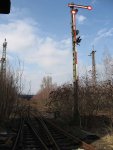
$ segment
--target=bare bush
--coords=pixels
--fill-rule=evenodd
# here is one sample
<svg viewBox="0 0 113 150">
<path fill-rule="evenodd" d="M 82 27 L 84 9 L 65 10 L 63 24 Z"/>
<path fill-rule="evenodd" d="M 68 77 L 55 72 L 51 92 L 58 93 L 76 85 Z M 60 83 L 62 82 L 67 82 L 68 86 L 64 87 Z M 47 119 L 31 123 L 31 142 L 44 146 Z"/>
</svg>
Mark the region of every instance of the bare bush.
<svg viewBox="0 0 113 150">
<path fill-rule="evenodd" d="M 72 85 L 68 84 L 63 84 L 65 85 L 60 86 L 55 90 L 50 93 L 49 97 L 49 101 L 47 105 L 49 110 L 53 112 L 59 112 L 60 116 L 65 118 L 69 118 L 72 117 L 73 100 L 73 94 Z"/>
<path fill-rule="evenodd" d="M 92 85 L 91 82 L 93 81 L 87 77 L 83 77 L 79 82 L 79 95 L 78 93 L 79 107 L 80 115 L 83 116 L 87 116 L 87 118 L 94 116 L 103 115 L 107 114 L 108 115 L 112 114 L 113 102 L 113 85 L 108 81 L 109 80 L 101 82 L 99 80 L 96 85 Z M 72 117 L 73 103 L 73 86 L 69 84 L 65 84 L 63 85 L 58 87 L 49 94 L 49 96 L 48 107 L 49 111 L 56 112 L 58 111 L 59 112 L 61 117 L 70 119 Z"/>
<path fill-rule="evenodd" d="M 17 82 L 14 77 L 12 73 L 10 71 L 5 75 L 7 76 L 3 76 L 2 72 L 1 74 L 0 72 L 0 121 L 1 121 L 9 119 L 10 116 L 17 101 L 18 89 Z"/>
<path fill-rule="evenodd" d="M 57 87 L 57 85 L 52 83 L 52 77 L 48 76 L 47 77 L 43 77 L 40 90 L 38 92 L 33 98 L 32 102 L 31 103 L 36 105 L 34 106 L 39 108 L 37 109 L 44 110 L 47 108 L 47 105 L 49 97 L 50 92 Z"/>
<path fill-rule="evenodd" d="M 105 54 L 103 61 L 104 62 L 103 64 L 104 70 L 102 74 L 100 76 L 99 73 L 96 77 L 96 83 L 92 85 L 93 81 L 92 77 L 88 75 L 88 73 L 79 79 L 78 98 L 79 110 L 81 118 L 81 123 L 85 121 L 82 118 L 85 117 L 92 121 L 94 115 L 95 116 L 105 115 L 108 117 L 112 120 L 113 120 L 113 88 L 112 75 L 113 69 L 111 65 L 112 61 L 113 63 L 113 58 L 107 55 L 107 57 Z M 49 84 L 51 80 L 49 79 L 43 78 L 41 88 L 37 95 L 36 96 L 37 101 L 36 101 L 41 107 L 46 106 L 46 110 L 53 112 L 59 112 L 60 116 L 60 117 L 69 119 L 72 118 L 73 110 L 73 106 L 74 102 L 73 93 L 74 90 L 72 85 L 68 84 L 66 84 L 53 88 L 54 89 L 50 88 L 50 85 L 52 84 Z M 102 122 L 106 122 L 105 120 Z"/>
</svg>

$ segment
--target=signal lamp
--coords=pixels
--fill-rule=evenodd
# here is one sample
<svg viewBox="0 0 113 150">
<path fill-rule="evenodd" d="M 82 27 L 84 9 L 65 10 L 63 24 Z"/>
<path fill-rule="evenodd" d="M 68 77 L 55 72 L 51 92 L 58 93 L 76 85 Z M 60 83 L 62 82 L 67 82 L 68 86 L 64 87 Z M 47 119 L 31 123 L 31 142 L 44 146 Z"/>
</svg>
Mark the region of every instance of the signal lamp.
<svg viewBox="0 0 113 150">
<path fill-rule="evenodd" d="M 89 10 L 92 10 L 92 6 L 87 6 L 88 11 Z"/>
</svg>

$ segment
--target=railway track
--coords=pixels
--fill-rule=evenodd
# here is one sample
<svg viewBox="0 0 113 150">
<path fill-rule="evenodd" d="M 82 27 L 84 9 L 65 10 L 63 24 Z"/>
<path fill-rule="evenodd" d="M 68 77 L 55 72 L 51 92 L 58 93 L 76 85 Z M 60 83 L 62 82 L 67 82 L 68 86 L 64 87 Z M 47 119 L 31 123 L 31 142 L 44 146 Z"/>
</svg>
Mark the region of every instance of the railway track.
<svg viewBox="0 0 113 150">
<path fill-rule="evenodd" d="M 48 149 L 53 150 L 60 150 L 60 149 L 53 137 L 52 138 L 51 134 L 48 129 L 44 122 L 38 118 L 39 119 L 34 118 L 36 119 L 32 119 L 31 121 L 37 132 L 40 137 L 44 142 Z"/>
<path fill-rule="evenodd" d="M 80 140 L 74 137 L 63 130 L 51 122 L 45 119 L 41 116 L 36 117 L 31 113 L 29 113 L 21 119 L 20 127 L 12 148 L 11 150 L 21 150 L 19 149 L 26 150 L 78 150 L 78 148 L 82 148 L 84 150 L 95 150 L 91 145 L 87 144 Z"/>
<path fill-rule="evenodd" d="M 45 124 L 46 124 L 48 128 L 56 142 L 57 144 L 58 142 L 59 147 L 64 150 L 71 150 L 81 148 L 85 150 L 95 150 L 94 147 L 82 141 L 78 138 L 76 138 L 62 129 L 57 126 L 51 122 L 47 120 L 45 120 Z"/>
<path fill-rule="evenodd" d="M 43 126 L 51 136 L 54 140 L 57 146 L 58 147 L 60 148 L 58 149 L 65 150 L 77 150 L 78 148 L 82 148 L 84 150 L 95 150 L 95 148 L 91 145 L 84 142 L 78 138 L 76 138 L 62 129 L 58 127 L 58 126 L 39 115 L 38 119 L 37 117 L 35 117 L 38 123 L 40 119 L 40 123 L 41 122 Z"/>
<path fill-rule="evenodd" d="M 26 150 L 42 150 L 40 149 L 44 150 L 48 150 L 47 146 L 46 146 L 37 133 L 35 128 L 30 124 L 28 120 L 22 120 L 20 126 L 16 139 L 13 146 L 11 150 L 21 150 L 19 149 Z"/>
</svg>

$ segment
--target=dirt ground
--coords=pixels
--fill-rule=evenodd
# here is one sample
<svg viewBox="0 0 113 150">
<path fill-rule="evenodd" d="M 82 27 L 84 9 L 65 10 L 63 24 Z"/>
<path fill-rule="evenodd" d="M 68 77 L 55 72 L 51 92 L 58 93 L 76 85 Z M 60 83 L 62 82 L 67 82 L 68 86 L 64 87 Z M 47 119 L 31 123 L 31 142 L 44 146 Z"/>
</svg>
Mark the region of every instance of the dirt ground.
<svg viewBox="0 0 113 150">
<path fill-rule="evenodd" d="M 113 150 L 113 134 L 112 130 L 111 133 L 106 131 L 106 129 L 98 128 L 95 132 L 95 130 L 90 131 L 92 132 L 99 136 L 100 138 L 96 140 L 93 142 L 92 141 L 92 145 L 94 145 L 96 149 L 97 150 Z M 102 132 L 103 130 L 103 134 Z"/>
</svg>

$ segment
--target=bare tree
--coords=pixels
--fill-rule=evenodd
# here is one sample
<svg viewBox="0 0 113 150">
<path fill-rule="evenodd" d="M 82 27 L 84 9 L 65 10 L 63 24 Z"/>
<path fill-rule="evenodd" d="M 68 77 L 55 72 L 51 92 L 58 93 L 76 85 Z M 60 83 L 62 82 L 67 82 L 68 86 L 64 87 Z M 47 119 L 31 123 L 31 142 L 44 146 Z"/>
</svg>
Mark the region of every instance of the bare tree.
<svg viewBox="0 0 113 150">
<path fill-rule="evenodd" d="M 108 50 L 104 52 L 103 56 L 103 60 L 104 70 L 105 80 L 112 80 L 113 70 L 113 59 L 110 54 Z"/>
<path fill-rule="evenodd" d="M 0 73 L 0 120 L 7 120 L 10 116 L 17 101 L 18 89 L 18 88 L 15 81 L 14 77 L 11 72 L 7 72 L 7 74 L 4 78 L 2 73 L 1 75 Z"/>
<path fill-rule="evenodd" d="M 34 99 L 34 103 L 38 105 L 36 106 L 38 106 L 43 109 L 43 108 L 46 109 L 49 97 L 49 93 L 54 89 L 55 89 L 57 85 L 52 83 L 52 77 L 50 76 L 46 76 L 48 77 L 43 77 L 40 90 L 38 91 L 36 95 L 33 99 Z"/>
</svg>

